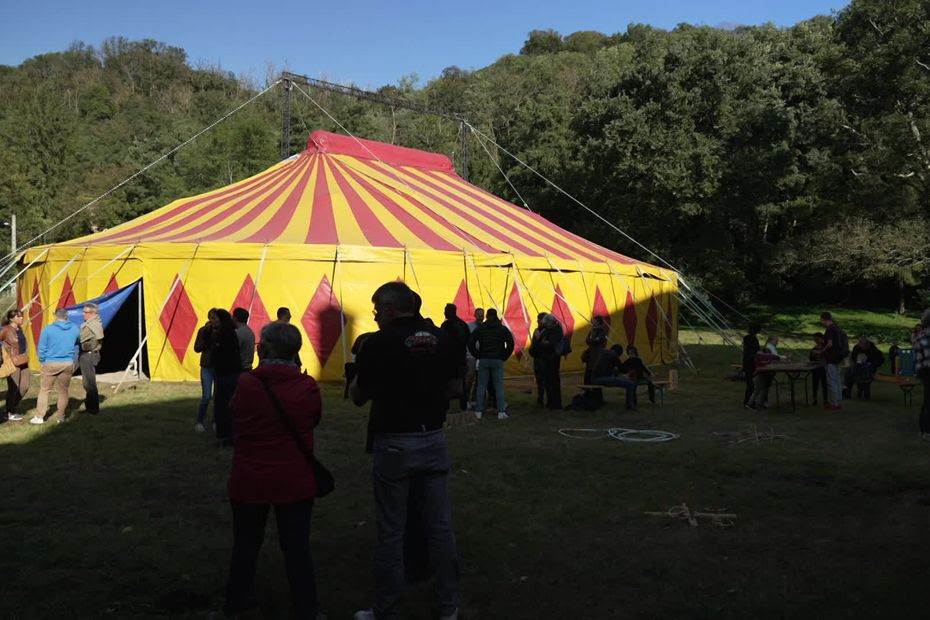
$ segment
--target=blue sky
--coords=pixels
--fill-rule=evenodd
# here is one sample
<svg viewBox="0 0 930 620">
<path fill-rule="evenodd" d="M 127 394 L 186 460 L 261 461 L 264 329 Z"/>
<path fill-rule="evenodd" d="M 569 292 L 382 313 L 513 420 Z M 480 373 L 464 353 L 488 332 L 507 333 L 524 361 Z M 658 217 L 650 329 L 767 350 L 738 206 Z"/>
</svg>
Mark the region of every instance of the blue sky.
<svg viewBox="0 0 930 620">
<path fill-rule="evenodd" d="M 315 77 L 370 87 L 396 83 L 402 76 L 416 73 L 422 82 L 437 76 L 446 67 L 454 65 L 467 69 L 484 67 L 506 53 L 517 53 L 530 30 L 553 28 L 565 35 L 578 30 L 595 30 L 606 33 L 624 31 L 629 23 L 645 23 L 668 29 L 682 22 L 715 26 L 771 22 L 783 26 L 843 8 L 849 0 L 591 0 L 468 0 L 462 2 L 338 0 L 322 3 L 312 1 L 164 0 L 143 3 L 130 0 L 0 0 L 0 64 L 15 65 L 37 54 L 65 49 L 75 40 L 98 46 L 107 37 L 120 35 L 132 39 L 151 38 L 186 49 L 191 65 L 207 64 L 263 81 L 271 66 L 275 71 L 284 68 Z"/>
</svg>

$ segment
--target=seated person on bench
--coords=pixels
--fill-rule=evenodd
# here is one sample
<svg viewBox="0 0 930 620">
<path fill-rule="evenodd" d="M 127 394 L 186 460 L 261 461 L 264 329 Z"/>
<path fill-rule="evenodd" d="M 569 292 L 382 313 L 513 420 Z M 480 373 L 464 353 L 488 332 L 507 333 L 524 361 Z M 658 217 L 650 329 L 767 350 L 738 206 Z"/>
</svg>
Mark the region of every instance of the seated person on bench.
<svg viewBox="0 0 930 620">
<path fill-rule="evenodd" d="M 884 356 L 870 340 L 864 336 L 859 338 L 858 344 L 852 350 L 850 357 L 852 364 L 845 372 L 844 381 L 844 398 L 850 398 L 852 385 L 856 384 L 859 397 L 868 399 L 870 395 L 870 384 L 875 374 L 884 361 Z"/>
<path fill-rule="evenodd" d="M 622 363 L 622 372 L 624 372 L 639 385 L 644 382 L 647 386 L 649 399 L 651 403 L 655 403 L 655 386 L 651 379 L 652 373 L 639 356 L 636 347 L 632 345 L 628 345 L 627 350 L 627 360 Z"/>
<path fill-rule="evenodd" d="M 626 410 L 636 410 L 636 390 L 637 382 L 626 376 L 615 374 L 615 372 L 628 372 L 626 365 L 619 360 L 624 349 L 619 345 L 614 345 L 609 349 L 600 349 L 596 359 L 588 359 L 591 366 L 591 384 L 596 385 L 601 385 L 609 387 L 621 387 L 626 388 Z"/>
</svg>

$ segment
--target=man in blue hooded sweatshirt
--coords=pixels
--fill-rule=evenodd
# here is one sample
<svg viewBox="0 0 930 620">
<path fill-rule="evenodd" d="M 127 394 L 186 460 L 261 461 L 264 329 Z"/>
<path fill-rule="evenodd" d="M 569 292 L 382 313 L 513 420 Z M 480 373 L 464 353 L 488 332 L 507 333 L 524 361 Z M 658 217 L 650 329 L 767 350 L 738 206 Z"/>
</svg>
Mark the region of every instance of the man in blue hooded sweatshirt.
<svg viewBox="0 0 930 620">
<path fill-rule="evenodd" d="M 69 321 L 67 311 L 62 308 L 55 311 L 55 321 L 43 329 L 39 340 L 38 357 L 42 367 L 40 375 L 40 389 L 38 394 L 36 415 L 30 420 L 30 424 L 44 424 L 48 407 L 49 391 L 54 384 L 57 388 L 57 411 L 64 420 L 69 398 L 69 385 L 78 356 L 78 342 L 80 334 L 78 326 Z"/>
</svg>

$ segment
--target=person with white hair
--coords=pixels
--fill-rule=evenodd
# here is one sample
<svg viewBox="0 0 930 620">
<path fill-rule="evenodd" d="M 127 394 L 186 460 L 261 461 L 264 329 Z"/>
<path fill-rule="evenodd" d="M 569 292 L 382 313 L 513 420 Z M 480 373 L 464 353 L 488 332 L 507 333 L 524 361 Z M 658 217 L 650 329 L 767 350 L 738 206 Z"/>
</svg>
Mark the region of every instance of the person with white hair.
<svg viewBox="0 0 930 620">
<path fill-rule="evenodd" d="M 923 394 L 923 400 L 919 420 L 919 427 L 922 439 L 930 440 L 930 307 L 923 312 L 919 328 L 912 334 L 912 346 L 914 358 L 914 366 L 915 372 L 922 382 Z"/>
<path fill-rule="evenodd" d="M 80 327 L 80 344 L 79 365 L 81 372 L 83 386 L 85 390 L 85 412 L 95 415 L 99 413 L 99 397 L 96 380 L 96 368 L 100 360 L 100 353 L 104 337 L 104 329 L 99 314 L 99 310 L 96 303 L 89 302 L 84 304 L 82 311 L 84 320 Z"/>
<path fill-rule="evenodd" d="M 315 428 L 321 419 L 322 403 L 318 386 L 313 378 L 301 372 L 295 361 L 301 342 L 300 332 L 295 326 L 282 322 L 272 322 L 263 328 L 258 348 L 259 366 L 241 374 L 231 405 L 235 417 L 232 468 L 228 486 L 233 528 L 233 545 L 226 588 L 225 611 L 227 617 L 236 617 L 251 606 L 251 591 L 269 510 L 274 509 L 280 547 L 284 558 L 293 607 L 293 617 L 312 620 L 319 617 L 316 577 L 309 541 L 314 501 L 319 489 L 316 475 L 311 462 L 315 448 Z"/>
</svg>

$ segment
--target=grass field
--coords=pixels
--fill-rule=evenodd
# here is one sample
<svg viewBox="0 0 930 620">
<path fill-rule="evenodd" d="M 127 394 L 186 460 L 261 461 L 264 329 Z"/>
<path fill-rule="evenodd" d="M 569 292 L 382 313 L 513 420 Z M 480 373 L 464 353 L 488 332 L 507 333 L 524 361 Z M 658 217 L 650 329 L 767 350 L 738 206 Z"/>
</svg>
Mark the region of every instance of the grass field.
<svg viewBox="0 0 930 620">
<path fill-rule="evenodd" d="M 450 430 L 453 509 L 462 569 L 463 610 L 469 618 L 923 618 L 930 551 L 930 443 L 918 439 L 916 420 L 921 394 L 906 408 L 897 387 L 876 383 L 871 402 L 851 401 L 839 413 L 802 405 L 795 414 L 783 405 L 758 414 L 741 408 L 742 384 L 724 379 L 739 353 L 717 343 L 687 347 L 699 371 L 681 368 L 681 387 L 660 406 L 641 401 L 638 413 L 624 412 L 616 395 L 611 406 L 593 413 L 537 411 L 526 379 L 507 380 L 512 417 Z M 231 535 L 225 485 L 231 453 L 214 447 L 209 437 L 191 432 L 199 387 L 191 384 L 143 384 L 105 400 L 102 415 L 38 427 L 9 422 L 0 428 L 0 618 L 202 618 L 220 606 Z M 365 413 L 342 401 L 340 388 L 326 385 L 317 454 L 337 475 L 337 491 L 317 504 L 312 538 L 322 602 L 330 619 L 345 618 L 371 602 L 370 560 L 373 536 L 369 459 L 364 452 Z M 255 588 L 260 605 L 251 618 L 287 618 L 289 613 L 285 579 L 271 519 Z M 662 429 L 681 434 L 678 440 L 653 445 L 565 438 L 556 431 L 568 427 L 605 428 L 615 426 Z M 646 515 L 684 502 L 697 509 L 724 509 L 738 515 L 732 528 Z M 428 589 L 416 586 L 407 594 L 407 618 L 429 618 Z M 786 438 L 731 443 L 734 433 L 753 430 Z M 581 378 L 569 375 L 562 379 L 566 402 Z"/>
</svg>

